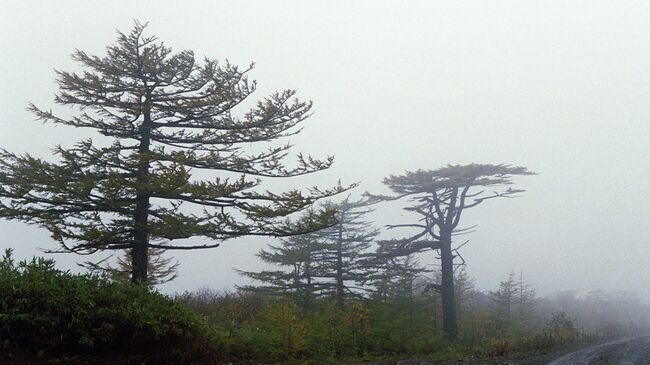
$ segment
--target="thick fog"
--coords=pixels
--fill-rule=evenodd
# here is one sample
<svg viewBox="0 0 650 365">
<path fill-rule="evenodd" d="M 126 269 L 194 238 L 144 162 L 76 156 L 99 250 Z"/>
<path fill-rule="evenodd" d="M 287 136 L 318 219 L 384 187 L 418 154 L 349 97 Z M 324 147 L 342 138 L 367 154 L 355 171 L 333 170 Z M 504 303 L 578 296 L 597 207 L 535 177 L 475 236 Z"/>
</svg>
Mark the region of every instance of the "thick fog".
<svg viewBox="0 0 650 365">
<path fill-rule="evenodd" d="M 128 32 L 135 19 L 149 23 L 148 34 L 155 34 L 169 46 L 245 66 L 253 60 L 257 66 L 250 76 L 259 81 L 257 99 L 282 88 L 298 89 L 299 98 L 314 100 L 314 115 L 305 122 L 301 133 L 289 139 L 296 150 L 317 156 L 336 155 L 333 168 L 309 177 L 268 185 L 278 190 L 289 184 L 331 186 L 340 178 L 343 183 L 361 182 L 352 194 L 388 192 L 381 182 L 384 176 L 418 168 L 433 169 L 448 164 L 503 163 L 528 167 L 540 175 L 517 178 L 517 187 L 528 190 L 517 199 L 489 200 L 463 217 L 463 226 L 478 225 L 477 231 L 461 238 L 471 240 L 461 251 L 479 288 L 492 289 L 513 270 L 522 270 L 541 295 L 561 290 L 633 290 L 650 299 L 650 110 L 650 3 L 646 1 L 356 1 L 286 2 L 250 1 L 116 1 L 108 2 L 3 0 L 0 4 L 0 148 L 47 158 L 54 144 L 69 145 L 94 133 L 60 126 L 43 125 L 25 110 L 28 102 L 65 114 L 69 109 L 53 103 L 55 70 L 79 71 L 69 55 L 77 48 L 99 56 L 116 37 L 116 29 Z M 178 279 L 160 288 L 167 293 L 203 287 L 230 288 L 245 281 L 232 268 L 252 270 L 261 266 L 254 254 L 270 240 L 257 238 L 227 242 L 217 249 L 173 253 L 181 262 Z M 39 254 L 38 248 L 57 249 L 46 230 L 19 222 L 0 221 L 0 248 L 13 247 L 20 259 Z M 392 205 L 379 205 L 373 217 L 378 227 L 409 216 Z M 75 264 L 87 258 L 68 254 L 55 256 L 61 267 L 79 270 Z"/>
</svg>

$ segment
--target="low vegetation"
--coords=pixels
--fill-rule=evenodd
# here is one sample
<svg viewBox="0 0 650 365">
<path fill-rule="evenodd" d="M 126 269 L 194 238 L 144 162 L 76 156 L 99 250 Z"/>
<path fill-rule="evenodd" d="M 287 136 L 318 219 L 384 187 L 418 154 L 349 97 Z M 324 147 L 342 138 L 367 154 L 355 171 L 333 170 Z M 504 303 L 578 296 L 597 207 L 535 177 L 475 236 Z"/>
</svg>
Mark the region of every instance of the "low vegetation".
<svg viewBox="0 0 650 365">
<path fill-rule="evenodd" d="M 566 293 L 538 300 L 528 292 L 507 287 L 525 282 L 511 277 L 502 282 L 497 292 L 484 293 L 473 288 L 471 280 L 461 271 L 456 279 L 459 289 L 459 339 L 453 342 L 446 340 L 442 329 L 440 297 L 435 291 L 425 291 L 415 277 L 411 292 L 402 291 L 380 297 L 348 298 L 341 307 L 335 296 L 317 298 L 305 309 L 303 300 L 288 293 L 282 296 L 245 291 L 217 292 L 206 289 L 187 293 L 173 298 L 148 290 L 145 286 L 121 282 L 90 274 L 74 274 L 56 269 L 53 260 L 40 258 L 16 263 L 9 249 L 0 262 L 0 362 L 19 363 L 130 364 L 309 363 L 330 363 L 382 359 L 426 358 L 443 360 L 470 357 L 486 358 L 543 352 L 557 348 L 640 331 L 647 324 L 636 319 L 634 325 L 625 322 L 616 308 L 647 314 L 649 308 L 640 302 L 628 301 L 621 307 L 622 294 L 593 293 L 584 297 L 571 296 Z M 609 322 L 596 324 L 576 321 L 597 307 Z M 551 312 L 553 308 L 570 308 L 573 313 Z M 525 304 L 516 293 L 528 293 Z M 503 299 L 506 293 L 514 293 L 509 299 Z"/>
<path fill-rule="evenodd" d="M 203 317 L 192 312 L 185 306 L 170 298 L 158 293 L 150 292 L 143 286 L 118 283 L 96 275 L 74 274 L 56 269 L 52 259 L 35 258 L 30 261 L 15 262 L 9 249 L 0 261 L 0 357 L 1 363 L 29 362 L 40 363 L 39 359 L 69 358 L 70 362 L 79 357 L 82 364 L 101 358 L 110 363 L 107 359 L 138 363 L 138 359 L 147 359 L 147 363 L 189 363 L 200 362 L 213 363 L 219 360 L 219 337 L 213 326 L 208 325 Z"/>
<path fill-rule="evenodd" d="M 543 323 L 537 324 L 520 321 L 503 326 L 488 308 L 478 309 L 462 319 L 460 338 L 453 343 L 445 339 L 440 319 L 441 309 L 429 295 L 419 295 L 408 298 L 394 298 L 390 300 L 351 300 L 341 309 L 334 298 L 317 300 L 308 311 L 303 309 L 290 297 L 272 298 L 244 292 L 221 293 L 208 290 L 182 294 L 180 301 L 206 317 L 211 324 L 227 335 L 225 344 L 230 356 L 241 361 L 265 360 L 280 363 L 295 361 L 326 363 L 330 362 L 412 358 L 453 359 L 469 356 L 485 358 L 547 351 L 562 346 L 592 341 L 595 337 L 582 332 L 573 320 L 563 313 L 557 313 Z"/>
</svg>

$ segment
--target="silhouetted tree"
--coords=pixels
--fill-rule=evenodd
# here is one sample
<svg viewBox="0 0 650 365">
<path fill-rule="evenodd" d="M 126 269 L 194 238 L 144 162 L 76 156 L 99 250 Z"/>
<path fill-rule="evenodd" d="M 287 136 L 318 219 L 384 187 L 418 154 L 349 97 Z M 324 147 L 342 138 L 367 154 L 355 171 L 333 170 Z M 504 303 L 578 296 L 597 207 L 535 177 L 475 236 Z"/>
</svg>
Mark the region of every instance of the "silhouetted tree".
<svg viewBox="0 0 650 365">
<path fill-rule="evenodd" d="M 289 238 L 281 241 L 279 245 L 270 245 L 267 249 L 261 250 L 258 256 L 267 263 L 287 267 L 289 271 L 279 270 L 266 270 L 259 272 L 239 271 L 241 274 L 265 284 L 243 287 L 247 290 L 277 294 L 284 293 L 296 293 L 298 297 L 307 298 L 300 301 L 307 306 L 313 296 L 333 295 L 338 306 L 342 308 L 345 297 L 363 288 L 356 284 L 366 279 L 364 253 L 378 232 L 364 217 L 371 211 L 364 200 L 353 201 L 348 198 L 339 203 L 324 203 L 325 209 L 335 211 L 337 223 L 330 227 L 308 234 Z"/>
<path fill-rule="evenodd" d="M 358 284 L 366 279 L 367 269 L 364 264 L 366 251 L 370 246 L 373 240 L 379 233 L 365 217 L 368 213 L 372 212 L 365 199 L 353 201 L 349 197 L 337 204 L 330 203 L 326 204 L 327 208 L 336 210 L 337 224 L 316 233 L 323 244 L 323 252 L 321 264 L 323 278 L 332 280 L 335 284 L 334 289 L 334 295 L 339 308 L 343 306 L 345 296 L 353 293 L 357 290 L 362 289 Z"/>
<path fill-rule="evenodd" d="M 536 294 L 536 291 L 524 277 L 523 270 L 519 274 L 517 280 L 516 297 L 517 309 L 517 313 L 520 320 L 524 321 L 529 320 L 533 316 L 534 308 L 534 302 Z"/>
<path fill-rule="evenodd" d="M 236 270 L 242 275 L 252 279 L 262 284 L 247 285 L 239 288 L 247 291 L 276 296 L 291 295 L 298 304 L 304 309 L 309 309 L 314 298 L 321 295 L 324 290 L 331 288 L 331 283 L 325 283 L 319 280 L 320 272 L 319 262 L 322 255 L 321 243 L 313 233 L 283 239 L 277 244 L 269 244 L 267 248 L 262 250 L 256 255 L 264 262 L 281 268 L 274 270 L 264 270 L 257 272 L 249 272 L 241 270 Z M 289 270 L 280 269 L 284 267 Z"/>
<path fill-rule="evenodd" d="M 497 317 L 501 323 L 507 326 L 511 320 L 513 309 L 517 301 L 518 287 L 518 282 L 516 277 L 514 271 L 511 271 L 507 279 L 499 283 L 499 287 L 495 292 L 490 292 L 490 296 L 494 304 L 494 307 Z"/>
<path fill-rule="evenodd" d="M 457 227 L 465 210 L 475 207 L 489 199 L 504 197 L 511 197 L 522 190 L 498 188 L 512 184 L 512 177 L 516 175 L 529 175 L 534 174 L 523 167 L 513 167 L 506 165 L 472 164 L 468 165 L 450 165 L 434 170 L 407 171 L 402 175 L 391 175 L 382 181 L 397 195 L 391 196 L 374 196 L 379 199 L 393 200 L 410 198 L 411 205 L 403 209 L 421 216 L 417 223 L 391 225 L 390 228 L 403 228 L 416 229 L 417 233 L 397 241 L 391 255 L 402 256 L 429 250 L 437 251 L 440 255 L 441 271 L 441 283 L 431 285 L 441 293 L 443 313 L 443 329 L 449 339 L 456 339 L 458 331 L 456 316 L 454 285 L 454 258 L 459 256 L 452 245 L 454 235 L 464 231 Z M 484 193 L 483 188 L 498 189 L 490 194 Z"/>
<path fill-rule="evenodd" d="M 463 315 L 466 311 L 474 298 L 476 294 L 475 285 L 475 279 L 469 276 L 464 265 L 455 271 L 454 286 L 456 298 L 455 297 L 457 312 L 457 322 L 462 322 Z"/>
<path fill-rule="evenodd" d="M 412 255 L 406 255 L 400 256 L 389 254 L 393 252 L 396 243 L 400 244 L 394 240 L 381 240 L 377 242 L 377 248 L 375 253 L 366 256 L 361 265 L 366 268 L 366 273 L 363 284 L 371 288 L 372 297 L 384 302 L 391 300 L 407 298 L 412 296 L 416 285 L 416 280 L 429 271 L 421 265 L 417 259 Z"/>
<path fill-rule="evenodd" d="M 263 178 L 288 178 L 315 172 L 331 167 L 333 156 L 321 161 L 298 153 L 296 164 L 286 167 L 283 161 L 292 146 L 287 144 L 266 149 L 245 149 L 255 142 L 268 142 L 299 133 L 297 126 L 309 116 L 312 103 L 296 100 L 294 90 L 277 92 L 257 103 L 238 118 L 234 112 L 256 90 L 256 83 L 248 81 L 247 75 L 253 66 L 241 69 L 229 63 L 206 58 L 201 62 L 188 50 L 176 53 L 155 38 L 144 35 L 145 26 L 136 23 L 129 34 L 120 33 L 116 43 L 107 47 L 106 56 L 99 57 L 77 50 L 71 57 L 85 68 L 81 73 L 56 71 L 59 90 L 55 98 L 56 103 L 80 108 L 76 116 L 64 118 L 30 104 L 29 108 L 40 121 L 95 130 L 113 142 L 103 145 L 91 140 L 83 140 L 71 148 L 55 147 L 53 153 L 59 162 L 50 162 L 27 155 L 18 155 L 4 150 L 0 151 L 0 217 L 21 220 L 47 228 L 66 252 L 91 253 L 100 250 L 128 250 L 131 256 L 133 282 L 147 282 L 148 249 L 194 249 L 216 247 L 224 240 L 245 236 L 289 236 L 309 232 L 335 223 L 332 211 L 314 214 L 299 222 L 291 223 L 284 218 L 309 206 L 317 199 L 344 191 L 341 186 L 326 190 L 310 189 L 307 193 L 294 189 L 279 193 L 259 190 Z M 221 176 L 210 180 L 192 179 L 192 169 L 219 171 Z M 215 241 L 195 245 L 181 244 L 177 240 L 201 236 Z M 188 205 L 195 209 L 179 209 Z"/>
</svg>

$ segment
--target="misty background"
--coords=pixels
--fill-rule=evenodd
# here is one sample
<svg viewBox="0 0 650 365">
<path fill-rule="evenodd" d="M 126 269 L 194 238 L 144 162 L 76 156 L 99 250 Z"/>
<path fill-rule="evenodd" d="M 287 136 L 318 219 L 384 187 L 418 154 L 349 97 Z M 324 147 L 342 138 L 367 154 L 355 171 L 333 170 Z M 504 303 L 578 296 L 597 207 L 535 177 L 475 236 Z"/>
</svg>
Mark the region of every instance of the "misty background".
<svg viewBox="0 0 650 365">
<path fill-rule="evenodd" d="M 88 131 L 40 124 L 24 109 L 29 103 L 64 114 L 71 111 L 52 102 L 56 88 L 53 69 L 79 71 L 69 56 L 75 48 L 101 56 L 106 46 L 116 40 L 116 29 L 128 33 L 135 19 L 149 23 L 147 34 L 155 34 L 176 51 L 183 49 L 243 66 L 256 61 L 251 77 L 260 83 L 252 99 L 260 99 L 278 89 L 297 89 L 299 98 L 313 100 L 315 114 L 305 122 L 303 132 L 289 139 L 295 150 L 321 157 L 334 153 L 336 161 L 332 169 L 287 183 L 330 187 L 340 178 L 343 183 L 362 182 L 351 194 L 389 192 L 380 182 L 385 176 L 419 168 L 434 169 L 447 164 L 502 163 L 525 166 L 540 175 L 516 179 L 516 187 L 528 190 L 521 198 L 492 200 L 466 213 L 461 223 L 466 227 L 477 224 L 477 231 L 460 239 L 471 241 L 460 250 L 479 289 L 494 289 L 512 270 L 521 271 L 541 295 L 561 290 L 633 290 L 650 299 L 650 109 L 650 3 L 646 1 L 411 1 L 256 2 L 252 1 L 124 1 L 102 2 L 72 1 L 43 2 L 1 0 L 0 9 L 0 148 L 47 158 L 54 144 L 70 145 L 84 137 L 97 136 Z M 179 278 L 160 287 L 170 293 L 204 287 L 229 288 L 247 281 L 231 269 L 258 270 L 262 265 L 254 254 L 273 239 L 256 238 L 229 241 L 217 249 L 169 252 L 180 260 Z M 59 248 L 44 229 L 2 220 L 0 224 L 0 248 L 13 247 L 18 259 L 40 254 L 38 250 Z M 392 205 L 380 205 L 372 217 L 378 227 L 409 217 Z M 82 256 L 63 254 L 55 256 L 59 267 L 80 271 L 75 263 L 89 259 Z M 431 256 L 422 256 L 422 263 L 435 261 Z M 282 181 L 267 186 L 282 190 Z M 400 232 L 387 232 L 379 238 L 388 238 Z"/>
</svg>

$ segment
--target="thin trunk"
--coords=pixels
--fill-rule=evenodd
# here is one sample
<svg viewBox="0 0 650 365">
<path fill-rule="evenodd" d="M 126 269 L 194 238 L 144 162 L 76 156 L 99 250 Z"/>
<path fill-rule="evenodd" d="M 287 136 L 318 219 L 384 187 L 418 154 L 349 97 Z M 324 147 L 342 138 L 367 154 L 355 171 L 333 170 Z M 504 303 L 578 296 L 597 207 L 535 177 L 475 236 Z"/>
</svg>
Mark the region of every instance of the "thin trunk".
<svg viewBox="0 0 650 365">
<path fill-rule="evenodd" d="M 519 313 L 520 319 L 524 319 L 526 312 L 524 307 L 528 300 L 527 290 L 526 289 L 524 285 L 525 285 L 523 279 L 523 271 L 520 271 L 519 282 Z"/>
<path fill-rule="evenodd" d="M 140 160 L 137 172 L 136 181 L 136 203 L 134 219 L 134 243 L 131 251 L 132 259 L 132 283 L 145 284 L 148 278 L 148 244 L 149 238 L 147 226 L 150 194 L 148 185 L 149 183 L 149 173 L 150 163 L 149 161 L 151 124 L 152 125 L 150 112 L 151 94 L 147 91 L 144 107 L 144 119 L 140 128 L 140 144 L 138 150 Z"/>
<path fill-rule="evenodd" d="M 300 265 L 294 263 L 293 280 L 293 286 L 287 286 L 284 290 L 286 295 L 292 297 L 298 304 L 300 301 L 301 290 L 300 273 Z"/>
<path fill-rule="evenodd" d="M 519 311 L 520 319 L 523 319 L 524 312 L 523 308 L 524 300 L 524 292 L 523 279 L 523 275 L 520 271 L 519 286 Z"/>
<path fill-rule="evenodd" d="M 306 286 L 305 295 L 304 308 L 307 312 L 311 309 L 311 305 L 313 292 L 312 284 L 311 269 L 311 255 L 305 265 Z"/>
<path fill-rule="evenodd" d="M 438 299 L 437 295 L 435 291 L 433 291 L 432 302 L 433 300 L 433 328 L 436 329 L 438 328 Z"/>
<path fill-rule="evenodd" d="M 414 281 L 412 276 L 409 277 L 408 288 L 408 309 L 409 325 L 410 323 L 409 330 L 409 338 L 411 334 L 411 329 L 415 328 L 414 304 L 413 285 L 413 281 Z"/>
<path fill-rule="evenodd" d="M 454 340 L 457 338 L 458 330 L 457 326 L 454 287 L 453 276 L 453 253 L 451 249 L 451 232 L 441 232 L 441 248 L 440 252 L 441 258 L 441 290 L 443 317 L 443 330 L 446 336 L 450 340 Z"/>
<path fill-rule="evenodd" d="M 459 287 L 457 287 L 458 292 L 456 297 L 456 301 L 455 305 L 457 309 L 456 312 L 456 319 L 457 323 L 461 323 L 462 321 L 462 302 L 463 304 L 462 300 L 463 288 Z"/>
<path fill-rule="evenodd" d="M 336 303 L 339 308 L 343 308 L 344 300 L 343 295 L 344 297 L 343 265 L 343 256 L 342 252 L 343 236 L 342 238 L 343 230 L 342 223 L 339 223 L 337 250 L 336 276 Z"/>
</svg>

